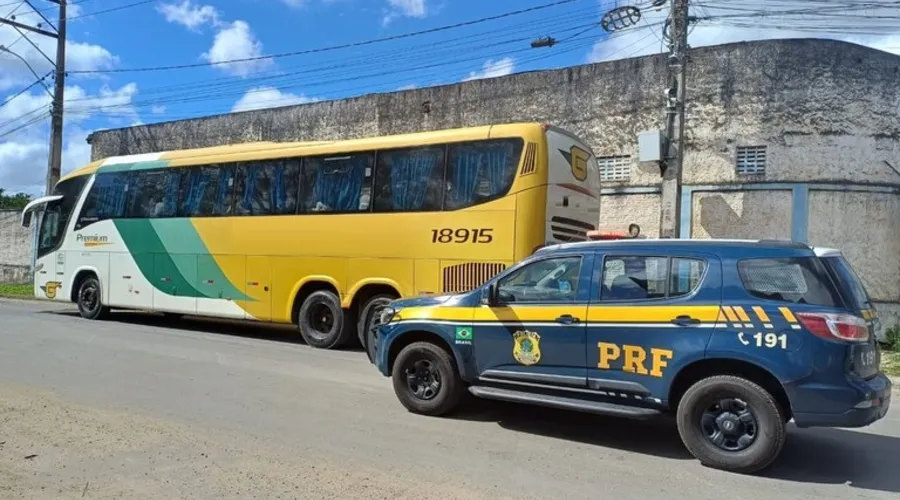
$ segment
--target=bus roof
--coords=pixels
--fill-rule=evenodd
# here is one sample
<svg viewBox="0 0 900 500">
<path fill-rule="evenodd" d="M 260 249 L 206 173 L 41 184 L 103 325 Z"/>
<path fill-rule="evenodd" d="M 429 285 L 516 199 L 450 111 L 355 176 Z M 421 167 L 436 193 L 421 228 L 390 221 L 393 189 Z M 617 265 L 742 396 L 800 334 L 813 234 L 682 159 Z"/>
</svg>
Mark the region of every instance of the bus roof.
<svg viewBox="0 0 900 500">
<path fill-rule="evenodd" d="M 94 161 L 67 174 L 61 180 L 83 175 L 90 175 L 102 166 L 149 162 L 164 161 L 173 166 L 183 166 L 215 162 L 229 162 L 254 160 L 285 156 L 309 156 L 323 154 L 346 153 L 376 149 L 403 147 L 440 142 L 455 142 L 481 139 L 521 136 L 536 142 L 538 135 L 551 126 L 533 122 L 499 124 L 361 138 L 329 141 L 265 141 L 176 150 L 121 156 L 114 156 Z"/>
</svg>

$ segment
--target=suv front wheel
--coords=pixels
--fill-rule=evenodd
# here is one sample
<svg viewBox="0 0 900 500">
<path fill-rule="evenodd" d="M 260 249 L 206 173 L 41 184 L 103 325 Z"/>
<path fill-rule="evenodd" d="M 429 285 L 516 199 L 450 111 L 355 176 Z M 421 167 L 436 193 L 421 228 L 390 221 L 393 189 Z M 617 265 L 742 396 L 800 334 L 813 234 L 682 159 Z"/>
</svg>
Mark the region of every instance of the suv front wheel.
<svg viewBox="0 0 900 500">
<path fill-rule="evenodd" d="M 741 377 L 721 375 L 702 379 L 688 389 L 679 403 L 676 416 L 679 433 L 685 446 L 702 464 L 719 469 L 747 474 L 759 471 L 769 466 L 780 453 L 786 438 L 785 418 L 773 395 L 757 384 Z"/>
<path fill-rule="evenodd" d="M 449 413 L 456 408 L 466 390 L 457 370 L 454 360 L 448 352 L 436 344 L 425 341 L 419 341 L 404 347 L 398 355 L 393 366 L 392 379 L 395 393 L 403 406 L 411 412 L 431 416 L 437 416 Z"/>
</svg>

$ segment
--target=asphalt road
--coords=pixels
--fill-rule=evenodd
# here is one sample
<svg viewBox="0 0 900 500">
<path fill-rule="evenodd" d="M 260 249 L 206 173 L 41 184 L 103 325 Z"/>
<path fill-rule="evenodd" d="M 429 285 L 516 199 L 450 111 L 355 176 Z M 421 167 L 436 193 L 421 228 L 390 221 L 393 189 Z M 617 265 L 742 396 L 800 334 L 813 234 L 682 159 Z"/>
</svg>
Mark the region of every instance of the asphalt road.
<svg viewBox="0 0 900 500">
<path fill-rule="evenodd" d="M 192 320 L 173 322 L 152 315 L 120 313 L 107 322 L 90 322 L 74 316 L 73 310 L 44 303 L 0 301 L 0 498 L 292 498 L 534 498 L 799 499 L 900 498 L 900 409 L 893 409 L 886 419 L 862 430 L 792 428 L 782 457 L 764 477 L 740 476 L 702 467 L 685 452 L 672 422 L 639 423 L 515 405 L 480 402 L 458 417 L 439 419 L 410 415 L 397 403 L 388 380 L 380 376 L 359 351 L 316 351 L 295 340 L 292 331 Z"/>
</svg>

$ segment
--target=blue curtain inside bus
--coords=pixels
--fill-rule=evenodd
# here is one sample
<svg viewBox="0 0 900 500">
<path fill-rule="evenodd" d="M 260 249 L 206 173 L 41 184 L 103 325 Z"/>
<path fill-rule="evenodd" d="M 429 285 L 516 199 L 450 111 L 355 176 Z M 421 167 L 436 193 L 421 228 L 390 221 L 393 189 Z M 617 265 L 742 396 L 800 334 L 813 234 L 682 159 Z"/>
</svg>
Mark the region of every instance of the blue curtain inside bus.
<svg viewBox="0 0 900 500">
<path fill-rule="evenodd" d="M 433 171 L 443 155 L 443 150 L 434 150 L 398 153 L 392 154 L 390 162 L 391 192 L 394 210 L 421 210 L 426 200 Z"/>
<path fill-rule="evenodd" d="M 96 217 L 100 219 L 116 218 L 124 216 L 125 202 L 127 182 L 127 177 L 119 173 L 97 175 L 91 191 L 96 191 L 96 201 L 93 215 L 89 209 L 85 215 L 88 217 Z"/>
<path fill-rule="evenodd" d="M 449 194 L 449 206 L 465 206 L 473 203 L 479 190 L 482 178 L 485 182 L 488 191 L 481 196 L 490 197 L 499 194 L 505 190 L 509 182 L 510 172 L 510 161 L 513 150 L 513 145 L 506 143 L 501 144 L 483 144 L 468 146 L 455 147 L 451 157 L 455 162 L 451 166 L 452 174 L 451 178 L 452 188 Z"/>
<path fill-rule="evenodd" d="M 343 212 L 360 210 L 360 200 L 369 158 L 367 154 L 347 159 L 319 163 L 313 187 L 313 199 L 307 208 L 313 211 L 334 211 Z M 325 206 L 320 208 L 319 203 Z"/>
<path fill-rule="evenodd" d="M 187 181 L 187 191 L 181 207 L 181 214 L 185 216 L 194 216 L 199 215 L 205 193 L 211 181 L 210 172 L 215 172 L 215 170 L 195 169 L 189 174 Z"/>
</svg>

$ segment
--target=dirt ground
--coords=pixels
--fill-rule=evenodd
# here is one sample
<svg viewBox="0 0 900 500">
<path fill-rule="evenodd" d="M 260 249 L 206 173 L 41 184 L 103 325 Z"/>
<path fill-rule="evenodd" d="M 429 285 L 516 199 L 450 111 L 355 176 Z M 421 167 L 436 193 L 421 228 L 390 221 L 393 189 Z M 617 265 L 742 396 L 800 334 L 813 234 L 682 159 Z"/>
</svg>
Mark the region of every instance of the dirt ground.
<svg viewBox="0 0 900 500">
<path fill-rule="evenodd" d="M 220 433 L 211 434 L 201 430 L 133 414 L 75 406 L 46 393 L 26 388 L 0 384 L 0 499 L 51 499 L 70 498 L 113 499 L 242 498 L 388 499 L 399 498 L 471 499 L 484 497 L 449 483 L 422 482 L 409 478 L 398 478 L 383 471 L 348 470 L 339 464 L 323 462 L 315 457 L 293 456 L 258 448 L 258 444 Z"/>
</svg>

